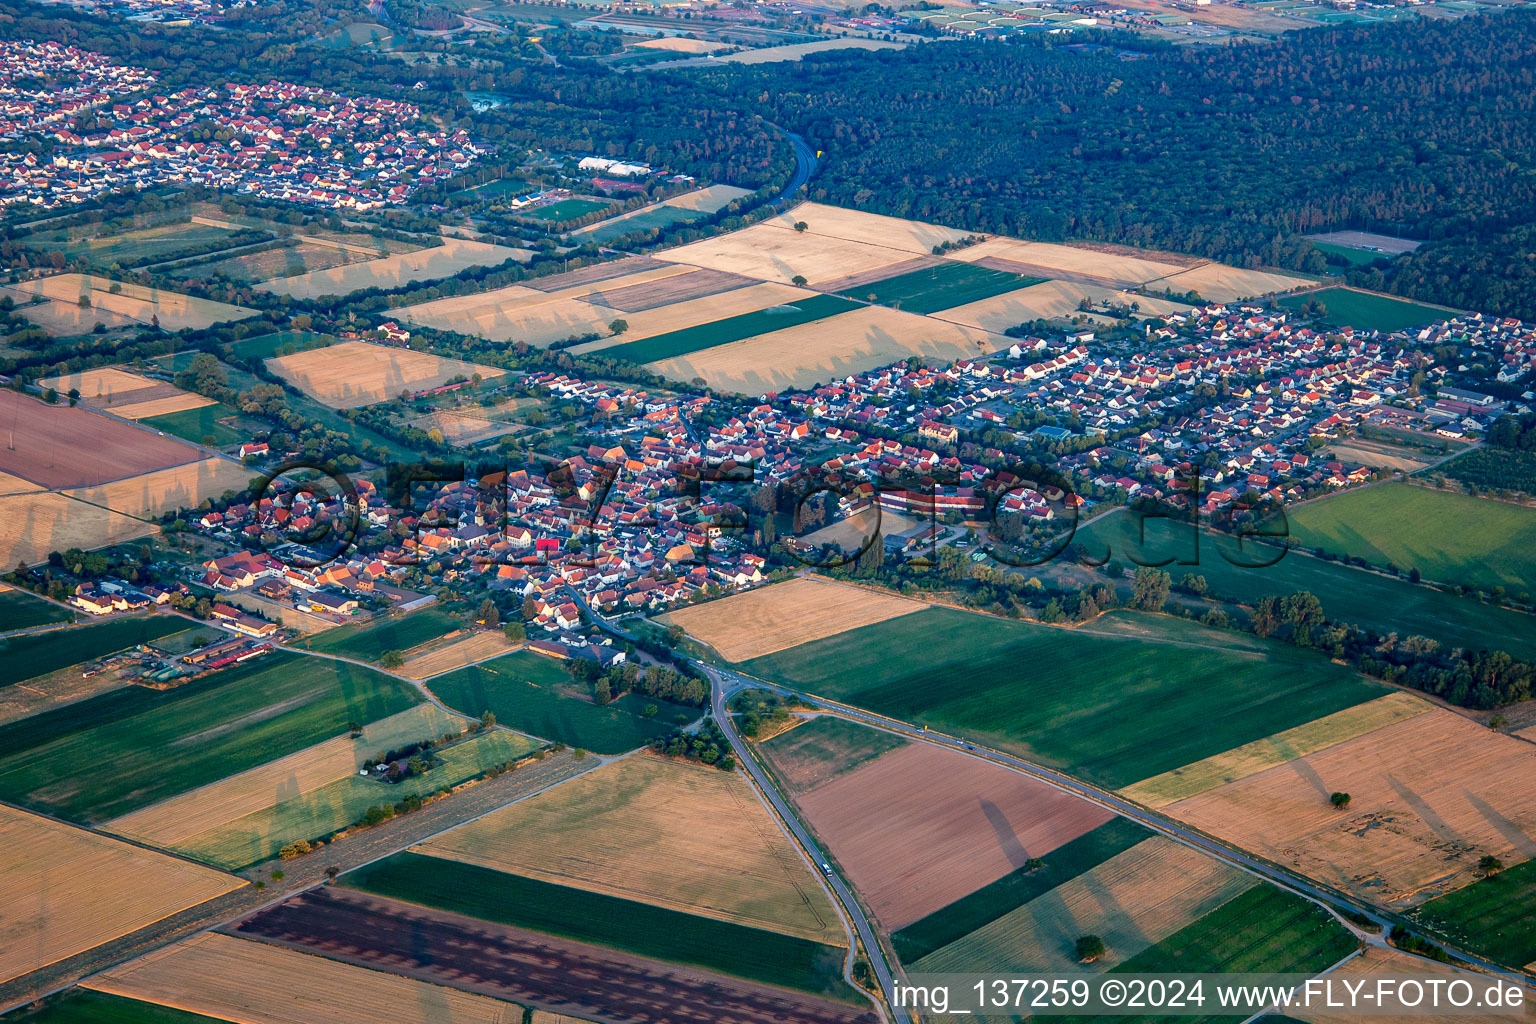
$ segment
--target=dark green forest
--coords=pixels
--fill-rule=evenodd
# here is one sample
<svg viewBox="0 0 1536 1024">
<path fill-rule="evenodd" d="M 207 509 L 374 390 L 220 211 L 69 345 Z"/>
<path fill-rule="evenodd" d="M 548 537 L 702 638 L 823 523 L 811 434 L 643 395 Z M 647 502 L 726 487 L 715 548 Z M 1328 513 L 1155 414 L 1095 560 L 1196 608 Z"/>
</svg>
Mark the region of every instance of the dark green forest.
<svg viewBox="0 0 1536 1024">
<path fill-rule="evenodd" d="M 1536 15 L 1512 13 L 1453 22 L 1417 20 L 1363 29 L 1321 29 L 1291 34 L 1277 44 L 1158 49 L 1142 60 L 1124 60 L 1107 50 L 1085 53 L 1055 47 L 957 43 L 712 72 L 778 123 L 800 132 L 826 152 L 810 194 L 815 199 L 968 228 L 1050 240 L 1085 238 L 1194 253 L 1242 265 L 1268 264 L 1322 273 L 1324 260 L 1300 235 L 1354 227 L 1432 241 L 1385 276 L 1373 268 L 1354 272 L 1357 283 L 1433 301 L 1536 319 Z"/>
</svg>

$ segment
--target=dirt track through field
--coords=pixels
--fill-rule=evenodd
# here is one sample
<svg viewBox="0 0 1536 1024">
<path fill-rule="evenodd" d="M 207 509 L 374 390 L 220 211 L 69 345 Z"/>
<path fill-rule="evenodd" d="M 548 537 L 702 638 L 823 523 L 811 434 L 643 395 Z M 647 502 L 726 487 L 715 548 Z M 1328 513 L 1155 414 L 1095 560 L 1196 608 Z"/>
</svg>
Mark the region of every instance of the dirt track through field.
<svg viewBox="0 0 1536 1024">
<path fill-rule="evenodd" d="M 1112 819 L 1110 811 L 998 766 L 930 743 L 914 743 L 894 750 L 797 798 L 799 805 L 881 921 L 891 931 L 910 924 Z"/>
<path fill-rule="evenodd" d="M 238 923 L 231 931 L 354 964 L 393 971 L 423 980 L 612 1024 L 876 1024 L 872 1012 L 666 963 L 337 888 L 323 888 L 297 897 Z"/>
</svg>

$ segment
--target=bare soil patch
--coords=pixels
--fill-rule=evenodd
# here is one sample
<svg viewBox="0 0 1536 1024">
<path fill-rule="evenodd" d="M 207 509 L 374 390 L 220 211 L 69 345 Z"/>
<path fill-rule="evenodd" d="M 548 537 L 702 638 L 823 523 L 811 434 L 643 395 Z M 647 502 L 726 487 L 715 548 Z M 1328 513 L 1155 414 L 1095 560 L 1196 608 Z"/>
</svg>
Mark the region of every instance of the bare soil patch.
<svg viewBox="0 0 1536 1024">
<path fill-rule="evenodd" d="M 78 488 L 137 476 L 154 470 L 183 465 L 205 458 L 199 450 L 176 439 L 161 436 L 79 408 L 47 404 L 8 390 L 0 393 L 0 424 L 5 424 L 6 444 L 0 446 L 0 470 L 30 481 L 48 489 Z"/>
<path fill-rule="evenodd" d="M 1113 815 L 1102 808 L 1001 767 L 934 744 L 916 743 L 894 750 L 797 798 L 799 805 L 886 928 L 895 930 L 918 920 L 1110 820 Z"/>
</svg>

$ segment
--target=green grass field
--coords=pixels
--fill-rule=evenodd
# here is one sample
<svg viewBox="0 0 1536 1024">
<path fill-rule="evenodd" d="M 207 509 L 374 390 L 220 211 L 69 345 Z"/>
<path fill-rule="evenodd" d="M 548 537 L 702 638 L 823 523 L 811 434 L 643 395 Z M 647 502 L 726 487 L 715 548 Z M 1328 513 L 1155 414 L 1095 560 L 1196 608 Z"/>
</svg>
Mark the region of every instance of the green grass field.
<svg viewBox="0 0 1536 1024">
<path fill-rule="evenodd" d="M 495 922 L 631 952 L 644 957 L 685 964 L 791 989 L 852 998 L 841 979 L 843 951 L 811 941 L 596 893 L 553 884 L 446 859 L 403 852 L 343 875 L 346 885 L 372 893 Z"/>
<path fill-rule="evenodd" d="M 690 721 L 704 712 L 656 700 L 629 696 L 604 706 L 561 693 L 559 688 L 575 686 L 559 661 L 525 651 L 518 651 L 498 659 L 433 678 L 429 684 L 433 693 L 451 708 L 476 717 L 490 709 L 500 724 L 534 735 L 603 754 L 617 754 L 637 747 L 676 728 L 676 715 L 687 715 Z M 640 713 L 645 705 L 655 703 L 661 711 L 652 719 Z"/>
<path fill-rule="evenodd" d="M 282 330 L 268 334 L 236 341 L 229 346 L 229 352 L 243 359 L 258 359 L 263 360 L 274 357 L 282 346 L 292 344 L 297 352 L 334 343 L 336 339 L 328 335 L 302 330 Z"/>
<path fill-rule="evenodd" d="M 443 788 L 455 786 L 492 768 L 518 759 L 542 745 L 537 741 L 503 730 L 489 730 L 435 752 L 442 762 L 425 773 L 393 784 L 356 776 L 344 778 L 238 819 L 217 830 L 197 836 L 176 850 L 193 858 L 234 871 L 276 856 L 281 847 L 296 840 L 310 840 L 328 836 L 360 820 L 371 806 L 397 803 L 409 796 L 424 797 Z"/>
<path fill-rule="evenodd" d="M 1390 255 L 1376 251 L 1331 243 L 1314 241 L 1313 246 L 1325 255 L 1337 257 L 1345 261 L 1352 266 L 1367 266 L 1379 259 L 1392 259 Z"/>
<path fill-rule="evenodd" d="M 217 1019 L 190 1012 L 124 997 L 80 988 L 73 988 L 47 998 L 40 1004 L 16 1010 L 6 1016 L 7 1024 L 219 1024 Z"/>
<path fill-rule="evenodd" d="M 398 617 L 387 617 L 360 624 L 344 626 L 309 637 L 298 645 L 314 651 L 374 662 L 387 650 L 404 651 L 465 627 L 464 619 L 434 608 L 428 608 Z"/>
<path fill-rule="evenodd" d="M 603 243 L 631 232 L 665 228 L 681 223 L 690 222 L 708 215 L 703 211 L 664 206 L 657 206 L 638 211 L 633 214 L 599 222 L 571 233 L 572 238 L 583 242 L 592 241 Z"/>
<path fill-rule="evenodd" d="M 1130 565 L 1132 556 L 1154 564 L 1170 557 L 1187 560 L 1198 558 L 1198 564 L 1162 566 L 1177 582 L 1185 573 L 1205 576 L 1212 595 L 1253 605 L 1266 596 L 1308 591 L 1320 598 L 1326 615 L 1381 635 L 1392 633 L 1435 637 L 1448 647 L 1503 650 L 1525 658 L 1536 658 L 1536 620 L 1523 613 L 1492 607 L 1469 598 L 1350 567 L 1292 550 L 1273 565 L 1251 569 L 1231 564 L 1222 551 L 1236 559 L 1267 560 L 1275 551 L 1246 545 L 1240 553 L 1233 538 L 1202 533 L 1198 554 L 1192 549 L 1190 527 L 1167 520 L 1146 519 L 1147 543 L 1139 542 L 1137 516 L 1121 512 L 1096 520 L 1077 534 L 1074 540 L 1097 558 L 1107 554 L 1121 565 Z M 1251 549 L 1264 558 L 1248 558 Z"/>
<path fill-rule="evenodd" d="M 1425 578 L 1487 589 L 1502 585 L 1510 595 L 1536 591 L 1536 509 L 1398 483 L 1388 483 L 1349 491 L 1295 508 L 1288 513 L 1291 533 L 1300 544 L 1364 558 L 1376 566 L 1392 565 L 1401 570 L 1418 569 Z"/>
<path fill-rule="evenodd" d="M 125 687 L 0 727 L 0 796 L 22 806 L 85 823 L 101 822 L 289 754 L 345 732 L 349 722 L 368 723 L 394 714 L 421 702 L 415 688 L 376 672 L 348 664 L 278 652 L 165 691 Z"/>
<path fill-rule="evenodd" d="M 137 616 L 35 634 L 27 634 L 0 639 L 0 686 L 5 686 L 134 646 L 185 629 L 186 620 L 173 616 Z"/>
<path fill-rule="evenodd" d="M 51 623 L 62 623 L 74 621 L 74 613 L 68 609 L 18 589 L 0 592 L 0 632 L 13 630 Z"/>
<path fill-rule="evenodd" d="M 902 309 L 911 312 L 925 314 L 962 305 L 1042 282 L 1043 278 L 1029 277 L 961 262 L 945 262 L 933 267 L 910 272 L 845 291 L 844 295 Z"/>
<path fill-rule="evenodd" d="M 671 358 L 822 319 L 857 308 L 857 304 L 837 296 L 815 295 L 788 305 L 773 307 L 602 349 L 601 355 L 643 363 Z"/>
<path fill-rule="evenodd" d="M 1139 616 L 1134 631 L 1118 636 L 1044 626 L 942 608 L 932 608 L 747 661 L 740 666 L 746 672 L 902 719 L 957 731 L 1043 760 L 1111 788 L 1119 788 L 1383 694 L 1385 689 L 1314 653 L 1272 643 L 1257 647 L 1204 649 L 1176 630 L 1162 631 L 1161 623 L 1190 628 L 1183 620 Z"/>
<path fill-rule="evenodd" d="M 1341 959 L 1357 946 L 1351 934 L 1322 908 L 1294 894 L 1261 882 L 1163 941 L 1126 960 L 1115 969 L 1115 973 L 1240 973 L 1275 972 L 1316 973 Z"/>
<path fill-rule="evenodd" d="M 1327 311 L 1326 321 L 1339 326 L 1350 326 L 1363 330 L 1395 331 L 1446 319 L 1453 314 L 1443 310 L 1406 300 L 1338 287 L 1281 299 L 1279 305 L 1296 310 L 1315 300 L 1323 304 Z"/>
<path fill-rule="evenodd" d="M 100 238 L 60 241 L 56 232 L 50 232 L 22 241 L 27 248 L 42 252 L 61 251 L 69 258 L 86 258 L 103 265 L 114 263 L 133 265 L 156 259 L 167 259 L 177 253 L 228 239 L 235 233 L 226 229 L 183 222 L 168 224 L 128 231 Z"/>
<path fill-rule="evenodd" d="M 593 200 L 572 199 L 562 200 L 550 205 L 523 212 L 522 216 L 555 224 L 566 222 L 596 212 L 608 209 L 611 204 Z"/>
<path fill-rule="evenodd" d="M 1045 855 L 1043 867 L 1032 871 L 1021 868 L 979 889 L 967 896 L 911 924 L 892 935 L 893 948 L 903 963 L 908 965 L 1023 906 L 1061 884 L 1086 872 L 1153 835 L 1151 831 L 1128 819 L 1117 817 Z"/>
<path fill-rule="evenodd" d="M 218 421 L 236 415 L 236 411 L 220 403 L 147 418 L 140 420 L 143 425 L 200 444 L 207 444 L 211 447 L 221 448 L 250 439 L 249 435 L 223 424 Z"/>
<path fill-rule="evenodd" d="M 1536 961 L 1536 860 L 1528 860 L 1498 874 L 1431 900 L 1411 912 L 1411 916 L 1470 950 L 1513 968 L 1519 968 Z"/>
<path fill-rule="evenodd" d="M 903 738 L 892 733 L 866 727 L 835 715 L 822 715 L 762 743 L 760 748 L 780 770 L 808 771 L 814 773 L 818 783 L 849 771 L 907 743 Z"/>
</svg>

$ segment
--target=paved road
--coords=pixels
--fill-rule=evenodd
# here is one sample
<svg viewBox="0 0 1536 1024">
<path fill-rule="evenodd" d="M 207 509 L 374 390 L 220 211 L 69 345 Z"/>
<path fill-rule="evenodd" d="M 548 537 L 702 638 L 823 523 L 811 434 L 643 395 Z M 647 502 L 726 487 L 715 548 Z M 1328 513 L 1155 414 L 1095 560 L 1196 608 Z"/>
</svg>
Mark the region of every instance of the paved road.
<svg viewBox="0 0 1536 1024">
<path fill-rule="evenodd" d="M 784 206 L 808 181 L 815 171 L 819 161 L 817 153 L 799 134 L 781 128 L 792 145 L 796 162 L 796 169 L 787 185 L 768 205 Z"/>
<path fill-rule="evenodd" d="M 1340 908 L 1363 914 L 1381 926 L 1381 933 L 1367 932 L 1340 917 L 1340 923 L 1369 945 L 1387 947 L 1386 936 L 1393 922 L 1375 910 L 1345 900 L 1337 893 L 1219 841 L 1104 790 L 1047 767 L 996 749 L 978 746 L 966 740 L 711 666 L 695 663 L 716 681 L 717 716 L 724 729 L 727 723 L 721 710 L 730 695 L 741 689 L 754 688 L 770 690 L 882 730 L 919 740 L 948 746 L 964 754 L 1009 768 L 1131 819 L 1156 832 L 1305 897 L 1337 916 Z M 1536 984 L 1508 968 L 1436 939 L 1459 959 L 1536 993 Z M 726 732 L 736 742 L 734 729 Z"/>
<path fill-rule="evenodd" d="M 819 844 L 757 762 L 731 720 L 726 705 L 729 696 L 747 682 L 735 674 L 697 662 L 693 663 L 713 681 L 712 696 L 714 717 L 731 744 L 739 762 L 770 801 L 797 841 L 811 854 L 818 864 L 826 863 Z M 897 1006 L 894 996 L 894 981 L 873 928 L 846 881 L 834 871 L 825 871 L 824 876 L 848 914 L 862 943 L 897 1024 L 910 1024 L 911 1019 L 904 1009 Z"/>
</svg>

